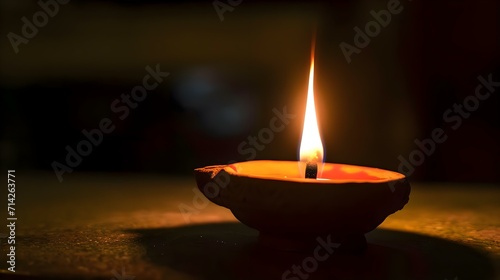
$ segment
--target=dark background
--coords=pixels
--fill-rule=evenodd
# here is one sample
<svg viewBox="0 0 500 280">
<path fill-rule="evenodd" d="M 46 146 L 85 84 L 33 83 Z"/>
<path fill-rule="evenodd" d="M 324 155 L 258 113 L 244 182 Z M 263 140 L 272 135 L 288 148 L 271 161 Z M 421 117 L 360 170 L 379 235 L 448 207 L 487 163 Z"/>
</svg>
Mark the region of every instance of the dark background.
<svg viewBox="0 0 500 280">
<path fill-rule="evenodd" d="M 75 147 L 84 137 L 80 131 L 97 128 L 101 119 L 111 118 L 116 127 L 90 155 L 84 157 L 73 172 L 152 172 L 162 174 L 187 175 L 200 166 L 247 160 L 248 156 L 238 152 L 238 145 L 269 125 L 273 108 L 280 110 L 285 106 L 296 118 L 256 155 L 256 159 L 296 160 L 305 106 L 312 34 L 317 29 L 316 56 L 316 100 L 321 132 L 328 162 L 340 162 L 398 170 L 400 155 L 407 159 L 416 148 L 415 139 L 429 138 L 433 129 L 442 127 L 448 136 L 411 176 L 413 180 L 486 182 L 500 182 L 500 144 L 499 91 L 494 93 L 455 130 L 443 118 L 444 112 L 474 93 L 480 75 L 486 77 L 491 73 L 494 81 L 500 81 L 500 1 L 400 1 L 404 11 L 392 16 L 390 24 L 382 29 L 359 54 L 352 55 L 352 63 L 347 62 L 339 46 L 342 41 L 353 45 L 354 27 L 364 28 L 373 18 L 369 11 L 385 9 L 389 1 L 243 1 L 220 19 L 211 1 L 71 1 L 60 8 L 27 44 L 21 44 L 16 55 L 7 36 L 11 31 L 21 36 L 22 16 L 32 21 L 33 14 L 41 10 L 36 1 L 3 1 L 0 7 L 0 163 L 4 169 L 53 171 L 51 165 L 54 161 L 65 163 L 66 146 Z M 110 103 L 141 83 L 147 65 L 156 66 L 171 74 L 122 121 L 110 109 Z"/>
</svg>

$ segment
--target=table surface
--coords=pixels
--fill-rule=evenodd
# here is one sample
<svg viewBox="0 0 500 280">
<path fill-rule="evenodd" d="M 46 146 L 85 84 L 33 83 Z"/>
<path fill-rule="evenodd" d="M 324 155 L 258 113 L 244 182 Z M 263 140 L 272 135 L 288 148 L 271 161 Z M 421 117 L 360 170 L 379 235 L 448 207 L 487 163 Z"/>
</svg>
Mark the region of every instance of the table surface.
<svg viewBox="0 0 500 280">
<path fill-rule="evenodd" d="M 6 226 L 1 231 L 0 279 L 234 279 L 301 279 L 292 275 L 282 278 L 284 272 L 301 263 L 312 254 L 305 252 L 287 252 L 263 248 L 256 243 L 257 232 L 239 223 L 228 210 L 200 199 L 193 178 L 183 178 L 122 174 L 67 174 L 64 182 L 59 183 L 53 174 L 16 172 L 16 273 L 7 270 L 6 257 L 8 250 Z M 317 267 L 306 276 L 311 279 L 500 279 L 500 187 L 495 185 L 425 184 L 413 183 L 409 204 L 402 210 L 392 215 L 378 228 L 367 235 L 369 246 L 364 255 L 332 255 L 325 261 L 317 261 Z M 1 213 L 6 224 L 6 210 Z M 2 190 L 2 197 L 7 197 L 7 191 Z"/>
</svg>

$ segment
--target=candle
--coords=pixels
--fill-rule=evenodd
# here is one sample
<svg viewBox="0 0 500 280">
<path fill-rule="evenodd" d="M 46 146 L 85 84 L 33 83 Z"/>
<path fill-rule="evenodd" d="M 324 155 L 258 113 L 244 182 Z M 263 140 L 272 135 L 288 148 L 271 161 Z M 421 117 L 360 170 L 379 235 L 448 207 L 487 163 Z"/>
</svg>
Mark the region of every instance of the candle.
<svg viewBox="0 0 500 280">
<path fill-rule="evenodd" d="M 300 161 L 282 161 L 264 160 L 241 162 L 228 165 L 217 165 L 194 169 L 198 187 L 209 200 L 221 206 L 229 208 L 238 220 L 260 232 L 259 239 L 262 243 L 282 249 L 293 250 L 314 244 L 317 237 L 326 236 L 341 244 L 339 252 L 346 251 L 363 252 L 366 245 L 364 234 L 374 229 L 391 214 L 402 209 L 409 200 L 410 186 L 404 175 L 396 172 L 369 167 L 332 163 L 323 163 L 323 147 L 317 122 L 314 99 L 314 54 L 312 54 L 309 82 L 304 123 L 300 145 Z"/>
</svg>

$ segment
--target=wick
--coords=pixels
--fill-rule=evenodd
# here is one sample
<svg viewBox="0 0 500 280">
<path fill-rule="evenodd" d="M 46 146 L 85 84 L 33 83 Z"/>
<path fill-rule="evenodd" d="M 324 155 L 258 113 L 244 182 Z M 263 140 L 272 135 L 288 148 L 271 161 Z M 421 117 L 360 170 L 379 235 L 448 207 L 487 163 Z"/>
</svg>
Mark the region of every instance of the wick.
<svg viewBox="0 0 500 280">
<path fill-rule="evenodd" d="M 317 164 L 313 162 L 308 162 L 306 165 L 305 174 L 305 178 L 316 179 L 317 177 Z"/>
</svg>

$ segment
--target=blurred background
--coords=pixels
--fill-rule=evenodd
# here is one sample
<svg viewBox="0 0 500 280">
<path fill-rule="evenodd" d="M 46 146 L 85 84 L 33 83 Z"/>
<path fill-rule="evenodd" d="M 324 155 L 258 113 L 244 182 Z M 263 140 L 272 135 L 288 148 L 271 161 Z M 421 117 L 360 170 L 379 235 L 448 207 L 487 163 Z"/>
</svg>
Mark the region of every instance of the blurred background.
<svg viewBox="0 0 500 280">
<path fill-rule="evenodd" d="M 389 23 L 370 39 L 368 44 L 350 56 L 350 64 L 339 45 L 343 42 L 355 47 L 355 27 L 365 30 L 366 24 L 375 19 L 371 11 L 387 10 L 389 1 L 348 0 L 330 1 L 138 1 L 131 0 L 99 1 L 13 1 L 1 0 L 0 5 L 0 166 L 5 169 L 53 172 L 54 161 L 66 166 L 67 146 L 76 151 L 78 143 L 88 138 L 81 131 L 98 129 L 102 119 L 109 118 L 115 127 L 112 132 L 103 134 L 103 140 L 74 168 L 73 172 L 122 172 L 189 175 L 195 167 L 255 159 L 297 160 L 306 96 L 312 36 L 317 29 L 315 94 L 320 127 L 327 161 L 372 166 L 394 170 L 418 148 L 414 140 L 430 138 L 435 128 L 442 128 L 447 136 L 446 142 L 436 144 L 435 151 L 420 161 L 411 173 L 411 180 L 500 183 L 500 87 L 454 128 L 458 121 L 445 121 L 443 114 L 475 93 L 479 75 L 500 82 L 500 2 L 464 0 L 424 1 L 400 0 L 400 13 L 392 15 Z M 122 94 L 129 95 L 148 73 L 146 66 L 170 73 L 126 114 L 112 109 L 114 101 L 123 106 Z M 286 113 L 295 115 L 283 129 L 268 135 L 271 120 L 286 108 Z M 248 137 L 255 137 L 259 143 L 253 147 Z M 27 21 L 35 25 L 36 33 L 27 26 Z"/>
</svg>

